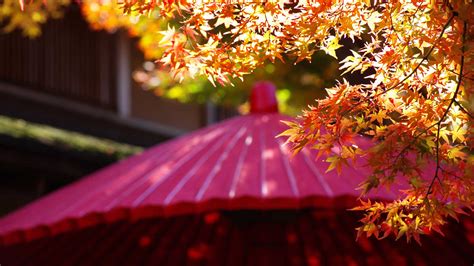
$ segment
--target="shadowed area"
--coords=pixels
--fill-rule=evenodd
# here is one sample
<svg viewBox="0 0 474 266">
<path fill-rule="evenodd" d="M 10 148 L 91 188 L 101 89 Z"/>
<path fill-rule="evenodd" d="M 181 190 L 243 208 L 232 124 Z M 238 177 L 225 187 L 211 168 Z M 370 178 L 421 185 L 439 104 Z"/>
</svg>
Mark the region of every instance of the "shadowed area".
<svg viewBox="0 0 474 266">
<path fill-rule="evenodd" d="M 76 230 L 20 244 L 0 246 L 0 261 L 5 265 L 273 265 L 435 265 L 471 265 L 474 260 L 474 222 L 472 218 L 463 218 L 459 224 L 454 222 L 442 230 L 447 236 L 434 235 L 422 237 L 421 247 L 416 242 L 406 243 L 404 239 L 396 241 L 391 237 L 380 241 L 361 237 L 357 242 L 355 229 L 359 215 L 353 212 L 309 209 L 301 211 L 248 211 L 214 212 L 201 215 L 189 215 L 164 218 L 143 219 L 135 222 L 129 221 L 122 221 L 109 224 L 100 224 L 84 229 Z"/>
</svg>

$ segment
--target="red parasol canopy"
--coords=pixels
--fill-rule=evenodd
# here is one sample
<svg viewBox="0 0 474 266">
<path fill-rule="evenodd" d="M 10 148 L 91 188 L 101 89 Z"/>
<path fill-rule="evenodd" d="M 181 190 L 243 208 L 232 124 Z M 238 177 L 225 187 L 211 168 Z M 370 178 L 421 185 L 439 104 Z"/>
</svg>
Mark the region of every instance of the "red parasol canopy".
<svg viewBox="0 0 474 266">
<path fill-rule="evenodd" d="M 28 240 L 103 222 L 146 217 L 197 213 L 205 211 L 255 209 L 259 210 L 280 209 L 291 209 L 308 207 L 329 208 L 351 208 L 359 194 L 355 189 L 370 171 L 362 167 L 347 167 L 339 177 L 334 171 L 325 174 L 327 163 L 321 160 L 315 161 L 315 155 L 312 151 L 304 150 L 293 157 L 281 139 L 274 137 L 286 128 L 280 121 L 292 119 L 278 113 L 273 84 L 259 83 L 252 94 L 252 114 L 231 119 L 154 147 L 140 154 L 99 171 L 75 183 L 32 203 L 0 220 L 0 237 L 7 243 Z M 385 191 L 373 197 L 393 199 L 395 194 Z M 355 141 L 361 146 L 370 146 L 370 140 L 360 137 Z"/>
</svg>

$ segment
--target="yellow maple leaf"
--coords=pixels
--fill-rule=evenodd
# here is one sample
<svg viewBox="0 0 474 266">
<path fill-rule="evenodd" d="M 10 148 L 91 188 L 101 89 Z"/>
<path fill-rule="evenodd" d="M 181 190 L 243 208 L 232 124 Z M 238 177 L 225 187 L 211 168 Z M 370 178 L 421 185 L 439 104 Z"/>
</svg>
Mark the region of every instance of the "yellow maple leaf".
<svg viewBox="0 0 474 266">
<path fill-rule="evenodd" d="M 327 39 L 327 45 L 320 48 L 324 51 L 329 55 L 337 59 L 337 56 L 335 51 L 339 48 L 343 46 L 339 44 L 339 38 L 335 37 L 337 36 L 332 36 Z"/>
</svg>

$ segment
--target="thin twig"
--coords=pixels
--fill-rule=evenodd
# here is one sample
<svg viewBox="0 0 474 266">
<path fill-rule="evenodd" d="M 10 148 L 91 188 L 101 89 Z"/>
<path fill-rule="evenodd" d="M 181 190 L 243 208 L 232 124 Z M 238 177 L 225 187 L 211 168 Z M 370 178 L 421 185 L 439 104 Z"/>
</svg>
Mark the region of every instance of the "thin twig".
<svg viewBox="0 0 474 266">
<path fill-rule="evenodd" d="M 441 32 L 437 38 L 433 45 L 429 50 L 428 52 L 416 66 L 411 72 L 400 81 L 391 87 L 385 90 L 384 91 L 368 97 L 352 106 L 351 108 L 346 111 L 343 115 L 348 113 L 350 112 L 356 107 L 362 104 L 367 102 L 370 99 L 377 98 L 382 95 L 396 88 L 401 85 L 413 75 L 425 61 L 426 61 L 433 51 L 437 44 L 444 34 L 444 33 L 453 20 L 457 15 L 458 14 L 453 12 L 453 13 L 448 20 L 444 26 Z"/>
<path fill-rule="evenodd" d="M 462 42 L 461 55 L 460 68 L 459 79 L 456 88 L 449 104 L 447 108 L 440 119 L 437 123 L 438 129 L 437 127 L 436 144 L 436 168 L 434 176 L 428 188 L 426 197 L 432 193 L 432 188 L 436 179 L 440 179 L 438 175 L 440 167 L 439 146 L 439 141 L 441 126 L 441 124 L 444 120 L 448 114 L 452 106 L 456 101 L 456 99 L 461 87 L 464 64 L 465 43 L 467 28 L 467 23 L 465 20 L 463 24 Z"/>
<path fill-rule="evenodd" d="M 454 100 L 454 103 L 459 107 L 461 111 L 467 115 L 472 119 L 474 119 L 474 115 L 472 114 L 467 110 L 456 100 Z"/>
</svg>

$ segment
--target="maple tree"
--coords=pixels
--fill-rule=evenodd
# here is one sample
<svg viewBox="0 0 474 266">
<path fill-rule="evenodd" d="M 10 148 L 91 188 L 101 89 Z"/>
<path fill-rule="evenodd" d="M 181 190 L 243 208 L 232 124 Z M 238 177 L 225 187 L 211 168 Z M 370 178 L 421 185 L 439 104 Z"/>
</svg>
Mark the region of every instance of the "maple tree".
<svg viewBox="0 0 474 266">
<path fill-rule="evenodd" d="M 237 84 L 237 89 L 231 86 L 222 86 L 218 91 L 203 77 L 192 79 L 185 79 L 179 83 L 171 77 L 167 68 L 160 66 L 155 66 L 152 62 L 161 57 L 163 50 L 159 43 L 163 36 L 160 31 L 166 30 L 169 18 L 164 18 L 156 9 L 144 16 L 137 11 L 133 11 L 125 14 L 119 3 L 115 1 L 82 0 L 79 5 L 84 18 L 93 30 L 103 30 L 113 33 L 123 29 L 132 37 L 137 40 L 137 45 L 143 53 L 145 62 L 142 67 L 135 70 L 133 76 L 135 81 L 139 83 L 143 89 L 152 91 L 156 95 L 173 99 L 183 102 L 205 103 L 210 102 L 233 108 L 238 106 L 240 112 L 244 113 L 249 111 L 248 98 L 251 86 L 256 80 L 271 78 L 278 88 L 277 93 L 280 111 L 290 114 L 295 115 L 314 98 L 324 94 L 321 88 L 328 84 L 332 85 L 338 72 L 336 60 L 331 59 L 323 53 L 318 53 L 312 57 L 321 63 L 313 64 L 304 63 L 297 66 L 286 65 L 282 62 L 267 62 L 264 68 L 259 69 L 250 76 L 246 77 L 245 82 Z M 34 1 L 23 4 L 17 0 L 8 0 L 0 4 L 0 27 L 7 33 L 19 28 L 26 37 L 37 38 L 41 33 L 41 26 L 50 18 L 61 18 L 65 7 L 72 1 Z"/>
<path fill-rule="evenodd" d="M 47 1 L 48 5 L 45 5 L 46 1 L 30 1 L 25 4 L 24 1 L 12 0 L 4 0 L 0 2 L 0 26 L 4 32 L 12 32 L 13 30 L 20 29 L 26 35 L 32 37 L 37 37 L 41 32 L 41 25 L 45 23 L 50 18 L 60 18 L 62 15 L 62 9 L 70 4 L 70 0 L 61 0 Z"/>
<path fill-rule="evenodd" d="M 334 57 L 343 39 L 362 42 L 362 47 L 353 50 L 351 55 L 341 59 L 341 69 L 346 73 L 368 73 L 366 83 L 352 84 L 344 80 L 335 86 L 327 89 L 328 97 L 318 100 L 295 121 L 287 122 L 289 129 L 282 133 L 296 152 L 305 147 L 316 149 L 327 158 L 330 170 L 342 171 L 344 165 L 363 158 L 373 172 L 361 186 L 362 194 L 398 183 L 407 184 L 403 199 L 388 203 L 365 201 L 356 209 L 365 212 L 359 232 L 382 238 L 392 235 L 420 241 L 420 236 L 432 230 L 439 231 L 449 215 L 455 218 L 466 209 L 472 210 L 474 199 L 474 131 L 472 124 L 474 117 L 474 26 L 474 7 L 470 0 L 383 0 L 245 1 L 125 0 L 121 6 L 125 13 L 144 16 L 151 15 L 167 24 L 165 30 L 149 32 L 149 44 L 160 51 L 158 64 L 168 67 L 171 74 L 178 80 L 201 75 L 207 77 L 212 84 L 230 84 L 269 62 L 279 61 L 294 64 L 310 59 L 315 52 L 321 50 Z M 355 140 L 357 135 L 371 136 L 373 143 L 370 147 L 359 147 Z M 87 0 L 90 5 L 101 1 Z"/>
<path fill-rule="evenodd" d="M 182 82 L 178 82 L 169 75 L 169 69 L 160 65 L 154 65 L 152 62 L 161 58 L 163 50 L 159 44 L 163 35 L 157 32 L 165 32 L 169 23 L 173 23 L 173 18 L 160 16 L 158 10 L 154 9 L 144 17 L 136 10 L 125 14 L 116 1 L 108 1 L 84 0 L 81 5 L 82 13 L 93 29 L 114 32 L 121 28 L 126 29 L 130 36 L 137 37 L 139 47 L 144 54 L 145 61 L 142 68 L 137 69 L 134 73 L 134 80 L 140 84 L 143 89 L 150 90 L 156 95 L 178 100 L 182 102 L 194 102 L 201 103 L 213 102 L 223 106 L 237 106 L 240 112 L 245 113 L 249 111 L 249 105 L 248 100 L 252 84 L 258 80 L 265 79 L 271 76 L 272 81 L 278 86 L 277 93 L 280 111 L 284 113 L 295 114 L 299 113 L 302 107 L 306 106 L 312 101 L 310 100 L 325 94 L 321 89 L 327 83 L 333 85 L 335 77 L 339 73 L 336 60 L 327 55 L 323 51 L 312 56 L 320 63 L 307 64 L 303 63 L 296 66 L 287 65 L 283 62 L 266 62 L 263 68 L 257 69 L 242 82 L 236 84 L 237 88 L 230 86 L 221 86 L 218 91 L 201 76 L 193 79 L 180 78 Z M 298 75 L 293 74 L 296 70 Z"/>
</svg>

